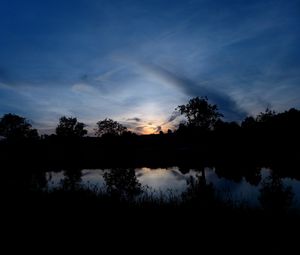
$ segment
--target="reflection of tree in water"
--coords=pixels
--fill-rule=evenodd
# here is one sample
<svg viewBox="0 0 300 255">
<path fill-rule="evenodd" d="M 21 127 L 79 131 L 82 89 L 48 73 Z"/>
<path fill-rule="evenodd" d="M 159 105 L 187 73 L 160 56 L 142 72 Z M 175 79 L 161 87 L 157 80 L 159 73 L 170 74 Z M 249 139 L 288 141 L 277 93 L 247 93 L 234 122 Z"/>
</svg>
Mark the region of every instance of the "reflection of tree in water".
<svg viewBox="0 0 300 255">
<path fill-rule="evenodd" d="M 260 190 L 259 200 L 263 208 L 270 211 L 275 212 L 283 212 L 287 210 L 292 204 L 293 203 L 294 193 L 291 186 L 284 186 L 283 182 L 282 181 L 279 177 L 279 176 L 273 173 L 273 174 L 265 179 L 262 183 L 262 187 Z"/>
<path fill-rule="evenodd" d="M 31 180 L 30 187 L 31 185 L 31 190 L 37 191 L 45 189 L 47 186 L 47 182 L 46 173 L 42 171 L 37 171 L 31 175 Z"/>
<path fill-rule="evenodd" d="M 226 178 L 226 179 L 234 181 L 238 183 L 243 180 L 243 173 L 241 170 L 241 166 L 237 164 L 229 164 L 228 162 L 226 163 L 220 163 L 216 164 L 215 168 L 215 172 L 219 178 Z"/>
<path fill-rule="evenodd" d="M 261 169 L 260 167 L 252 166 L 249 164 L 250 165 L 246 165 L 243 167 L 244 177 L 245 175 L 245 180 L 250 184 L 256 186 L 260 183 L 262 178 L 261 173 Z"/>
<path fill-rule="evenodd" d="M 70 190 L 74 190 L 78 188 L 79 188 L 81 180 L 82 174 L 81 169 L 68 169 L 64 171 L 64 175 L 65 177 L 62 181 L 62 187 L 65 189 Z"/>
<path fill-rule="evenodd" d="M 134 197 L 142 192 L 142 188 L 135 174 L 135 173 L 134 169 L 130 169 L 114 168 L 116 169 L 112 169 L 109 171 L 104 173 L 104 179 L 106 183 L 107 192 L 111 195 L 120 198 L 125 198 L 129 199 Z"/>
<path fill-rule="evenodd" d="M 201 173 L 195 176 L 197 177 L 190 176 L 187 180 L 187 190 L 183 193 L 182 194 L 182 198 L 184 202 L 192 203 L 196 205 L 197 206 L 204 207 L 206 208 L 211 207 L 215 200 L 215 190 L 212 184 L 207 184 L 206 179 L 205 172 L 204 168 L 201 168 L 200 172 Z"/>
<path fill-rule="evenodd" d="M 216 165 L 215 171 L 218 177 L 225 178 L 229 180 L 231 180 L 237 183 L 240 183 L 244 177 L 246 181 L 252 185 L 253 185 L 257 186 L 261 181 L 261 168 L 254 165 L 249 162 L 244 163 L 246 164 L 241 165 L 236 163 L 232 164 L 226 163 L 220 164 L 220 163 Z"/>
<path fill-rule="evenodd" d="M 9 170 L 4 173 L 3 183 L 3 187 L 11 192 L 18 192 L 22 194 L 23 194 L 29 191 L 39 191 L 44 190 L 47 186 L 47 182 L 46 173 L 42 171 L 37 170 L 33 170 L 30 168 L 25 168 L 25 167 L 20 170 L 20 168 L 13 168 L 7 169 Z"/>
<path fill-rule="evenodd" d="M 191 168 L 189 167 L 187 167 L 182 165 L 178 167 L 178 169 L 183 175 L 189 173 Z"/>
</svg>

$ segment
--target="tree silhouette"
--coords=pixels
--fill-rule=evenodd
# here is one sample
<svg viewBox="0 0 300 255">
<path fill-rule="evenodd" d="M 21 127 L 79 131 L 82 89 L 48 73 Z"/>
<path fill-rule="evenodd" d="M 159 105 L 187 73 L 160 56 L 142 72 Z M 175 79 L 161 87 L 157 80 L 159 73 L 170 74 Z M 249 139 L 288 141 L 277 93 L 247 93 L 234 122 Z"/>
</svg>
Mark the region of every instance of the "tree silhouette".
<svg viewBox="0 0 300 255">
<path fill-rule="evenodd" d="M 216 121 L 214 125 L 215 130 L 228 131 L 235 131 L 239 129 L 240 127 L 238 123 L 234 122 L 226 122 L 220 119 Z"/>
<path fill-rule="evenodd" d="M 82 137 L 87 134 L 87 130 L 84 129 L 85 125 L 86 124 L 77 121 L 77 118 L 75 118 L 63 116 L 63 117 L 60 118 L 59 123 L 56 129 L 56 133 L 58 136 L 65 137 Z"/>
<path fill-rule="evenodd" d="M 37 130 L 32 128 L 32 126 L 26 119 L 26 118 L 18 116 L 19 115 L 12 114 L 8 113 L 10 114 L 5 114 L 0 120 L 0 135 L 5 137 L 8 139 L 15 139 L 34 138 L 38 138 L 38 134 Z"/>
<path fill-rule="evenodd" d="M 168 135 L 170 135 L 174 132 L 170 129 L 168 129 L 167 132 Z"/>
<path fill-rule="evenodd" d="M 208 101 L 207 97 L 196 97 L 191 99 L 190 99 L 188 103 L 185 105 L 180 105 L 175 109 L 177 110 L 186 117 L 188 121 L 188 125 L 194 127 L 198 127 L 204 130 L 210 130 L 214 128 L 215 124 L 219 118 L 223 116 L 222 114 L 218 112 L 218 108 L 217 105 L 209 104 Z"/>
<path fill-rule="evenodd" d="M 256 117 L 256 121 L 258 122 L 265 123 L 273 120 L 276 115 L 276 112 L 268 108 L 264 111 L 266 112 L 262 112 Z"/>
<path fill-rule="evenodd" d="M 96 131 L 95 134 L 99 137 L 106 135 L 118 136 L 123 134 L 123 133 L 127 131 L 127 128 L 118 122 L 111 119 L 105 118 L 104 120 L 97 122 L 97 128 L 94 130 Z"/>
</svg>

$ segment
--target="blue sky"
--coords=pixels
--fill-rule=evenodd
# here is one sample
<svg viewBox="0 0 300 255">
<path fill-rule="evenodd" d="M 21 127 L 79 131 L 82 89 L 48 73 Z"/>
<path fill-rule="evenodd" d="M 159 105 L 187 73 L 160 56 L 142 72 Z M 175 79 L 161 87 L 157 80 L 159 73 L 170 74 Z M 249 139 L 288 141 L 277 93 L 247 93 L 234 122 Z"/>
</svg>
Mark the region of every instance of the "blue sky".
<svg viewBox="0 0 300 255">
<path fill-rule="evenodd" d="M 217 104 L 227 120 L 240 120 L 247 115 L 256 114 L 268 107 L 278 111 L 300 106 L 300 1 L 293 0 L 277 1 L 229 1 L 190 0 L 174 1 L 154 0 L 150 1 L 124 0 L 68 0 L 1 0 L 0 13 L 0 114 L 11 112 L 28 117 L 41 133 L 49 133 L 54 129 L 61 115 L 75 116 L 81 121 L 87 124 L 91 133 L 97 121 L 109 117 L 121 122 L 136 132 L 149 133 L 176 126 L 180 118 L 173 118 L 174 108 L 195 96 L 207 96 L 210 101 Z"/>
</svg>

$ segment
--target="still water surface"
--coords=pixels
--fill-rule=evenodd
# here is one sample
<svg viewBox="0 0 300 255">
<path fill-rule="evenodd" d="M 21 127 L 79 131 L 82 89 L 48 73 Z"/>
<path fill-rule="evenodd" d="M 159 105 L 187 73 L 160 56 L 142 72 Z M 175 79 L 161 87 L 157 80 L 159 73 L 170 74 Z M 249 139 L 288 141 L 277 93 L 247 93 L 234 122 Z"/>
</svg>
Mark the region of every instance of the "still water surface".
<svg viewBox="0 0 300 255">
<path fill-rule="evenodd" d="M 178 167 L 162 168 L 155 168 L 157 169 L 143 167 L 145 168 L 135 168 L 135 174 L 139 182 L 157 195 L 171 193 L 176 196 L 180 196 L 187 188 L 187 181 L 191 176 L 196 177 L 200 172 L 192 169 L 185 173 L 180 172 Z M 252 185 L 243 178 L 238 182 L 221 177 L 218 176 L 212 168 L 205 168 L 205 176 L 207 184 L 212 183 L 219 195 L 225 199 L 230 198 L 238 202 L 245 202 L 251 206 L 259 206 L 258 196 L 263 180 L 271 175 L 271 170 L 266 168 L 261 168 L 261 182 L 257 185 Z M 80 184 L 87 188 L 97 188 L 101 189 L 105 187 L 105 181 L 103 176 L 106 171 L 111 171 L 108 169 L 83 169 L 81 172 Z M 285 186 L 291 186 L 294 193 L 294 206 L 300 208 L 300 181 L 289 178 L 285 178 L 281 180 Z M 48 188 L 52 189 L 60 186 L 65 177 L 64 171 L 58 172 L 48 172 L 46 176 L 47 178 Z"/>
</svg>

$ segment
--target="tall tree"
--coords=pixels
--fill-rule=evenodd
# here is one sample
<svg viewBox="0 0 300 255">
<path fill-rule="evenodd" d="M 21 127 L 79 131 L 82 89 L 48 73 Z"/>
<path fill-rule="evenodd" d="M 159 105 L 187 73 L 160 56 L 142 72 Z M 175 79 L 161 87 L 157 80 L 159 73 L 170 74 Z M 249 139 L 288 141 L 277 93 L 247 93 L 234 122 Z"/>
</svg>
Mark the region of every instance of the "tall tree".
<svg viewBox="0 0 300 255">
<path fill-rule="evenodd" d="M 106 135 L 118 136 L 124 134 L 127 130 L 127 128 L 118 122 L 107 118 L 103 120 L 98 122 L 97 123 L 97 128 L 94 130 L 96 131 L 95 134 L 99 137 Z"/>
<path fill-rule="evenodd" d="M 256 121 L 258 122 L 265 123 L 272 121 L 276 117 L 277 113 L 274 111 L 268 108 L 264 111 L 266 112 L 262 112 L 256 117 Z"/>
<path fill-rule="evenodd" d="M 5 137 L 8 139 L 15 139 L 34 138 L 38 138 L 38 134 L 37 130 L 32 128 L 32 126 L 26 119 L 26 118 L 13 114 L 8 113 L 10 114 L 5 114 L 0 120 L 0 135 Z"/>
<path fill-rule="evenodd" d="M 77 118 L 75 118 L 63 116 L 63 117 L 60 118 L 59 123 L 56 129 L 56 133 L 58 136 L 65 137 L 82 137 L 87 134 L 87 130 L 83 128 L 85 128 L 85 124 L 77 121 Z"/>
<path fill-rule="evenodd" d="M 177 110 L 187 118 L 189 126 L 196 127 L 200 128 L 204 130 L 210 130 L 214 128 L 216 122 L 223 116 L 222 114 L 218 112 L 218 108 L 217 105 L 209 103 L 207 97 L 196 97 L 189 100 L 189 102 L 185 105 L 180 105 L 175 109 Z"/>
</svg>

